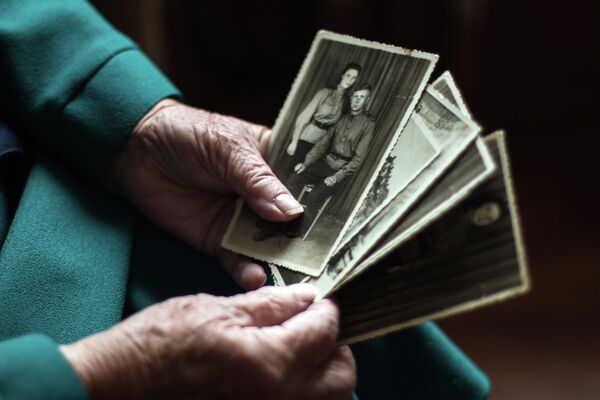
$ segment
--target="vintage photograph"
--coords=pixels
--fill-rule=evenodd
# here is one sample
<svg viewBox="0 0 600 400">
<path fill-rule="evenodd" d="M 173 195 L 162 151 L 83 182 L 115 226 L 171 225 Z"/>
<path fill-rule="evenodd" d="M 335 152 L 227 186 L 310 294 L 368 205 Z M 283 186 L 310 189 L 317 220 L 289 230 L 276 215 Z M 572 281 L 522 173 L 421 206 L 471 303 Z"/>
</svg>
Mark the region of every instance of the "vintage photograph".
<svg viewBox="0 0 600 400">
<path fill-rule="evenodd" d="M 349 280 L 384 257 L 393 250 L 413 237 L 442 215 L 461 201 L 467 196 L 494 172 L 496 166 L 483 140 L 478 137 L 457 162 L 432 189 L 428 196 L 395 227 L 381 241 L 356 267 L 344 281 Z"/>
<path fill-rule="evenodd" d="M 356 214 L 349 228 L 345 233 L 340 245 L 344 245 L 346 241 L 355 236 L 366 223 L 384 207 L 439 154 L 439 147 L 431 137 L 428 130 L 424 130 L 416 123 L 415 118 L 410 118 L 392 151 L 388 157 L 374 184 L 371 188 L 365 200 Z M 469 110 L 465 104 L 450 72 L 446 71 L 429 86 L 435 91 L 459 109 L 465 116 L 472 118 Z M 428 142 L 415 146 L 408 145 L 405 142 L 417 140 Z M 409 152 L 410 148 L 420 148 L 424 150 L 417 152 Z M 431 146 L 429 154 L 426 149 Z"/>
<path fill-rule="evenodd" d="M 309 278 L 309 276 L 300 272 L 295 271 L 285 268 L 280 268 L 273 264 L 269 263 L 267 265 L 273 279 L 275 286 L 286 286 L 303 282 Z"/>
<path fill-rule="evenodd" d="M 457 106 L 464 115 L 472 119 L 472 114 L 464 101 L 461 93 L 456 84 L 452 75 L 449 71 L 446 71 L 438 77 L 430 86 L 434 90 L 449 101 L 455 106 Z"/>
<path fill-rule="evenodd" d="M 348 341 L 362 335 L 371 335 L 412 325 L 422 318 L 438 318 L 526 291 L 529 285 L 525 256 L 511 182 L 503 134 L 497 132 L 485 138 L 485 145 L 499 166 L 488 180 L 424 230 L 379 261 L 377 266 L 339 292 L 338 298 L 342 314 L 342 339 Z"/>
<path fill-rule="evenodd" d="M 224 247 L 236 252 L 313 276 L 318 276 L 351 220 L 377 177 L 425 87 L 437 59 L 434 55 L 366 41 L 328 32 L 319 32 L 286 101 L 274 128 L 268 161 L 275 173 L 304 207 L 304 212 L 295 222 L 275 223 L 261 220 L 247 205 L 240 205 L 223 240 Z M 426 161 L 434 149 L 430 146 L 423 146 Z M 415 143 L 429 143 L 428 138 L 424 140 Z M 417 146 L 412 152 L 422 151 Z"/>
<path fill-rule="evenodd" d="M 343 235 L 342 243 L 356 235 L 361 228 L 412 181 L 440 154 L 439 145 L 428 130 L 419 125 L 414 118 L 410 118 L 379 173 L 355 216 L 349 228 Z"/>
<path fill-rule="evenodd" d="M 401 223 L 394 227 L 378 245 L 352 272 L 347 279 L 351 279 L 354 275 L 376 262 L 402 243 L 408 240 L 420 231 L 431 222 L 463 199 L 494 172 L 496 165 L 483 139 L 477 138 L 444 176 L 434 186 L 423 201 L 403 219 Z M 459 90 L 449 72 L 445 71 L 431 86 L 436 91 L 455 105 L 467 116 L 471 115 L 465 103 Z"/>
<path fill-rule="evenodd" d="M 440 143 L 441 153 L 429 166 L 398 195 L 378 214 L 365 225 L 358 233 L 343 244 L 335 253 L 328 263 L 325 273 L 316 278 L 312 278 L 308 281 L 314 284 L 322 294 L 328 293 L 350 274 L 354 268 L 397 223 L 434 183 L 439 178 L 452 166 L 460 155 L 464 153 L 470 144 L 474 142 L 480 129 L 474 122 L 462 115 L 461 111 L 432 89 L 428 87 L 411 118 L 424 129 L 429 130 L 436 140 Z"/>
</svg>

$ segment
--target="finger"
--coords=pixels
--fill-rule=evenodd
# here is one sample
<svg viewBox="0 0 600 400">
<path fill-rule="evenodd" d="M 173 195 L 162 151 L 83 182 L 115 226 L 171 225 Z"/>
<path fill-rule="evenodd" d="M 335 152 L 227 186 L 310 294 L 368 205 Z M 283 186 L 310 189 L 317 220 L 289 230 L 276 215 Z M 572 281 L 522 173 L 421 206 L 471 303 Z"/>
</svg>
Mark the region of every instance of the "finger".
<svg viewBox="0 0 600 400">
<path fill-rule="evenodd" d="M 222 265 L 236 283 L 246 290 L 253 290 L 263 286 L 266 281 L 267 277 L 262 267 L 248 258 L 224 249 L 219 256 L 219 259 Z"/>
<path fill-rule="evenodd" d="M 319 365 L 325 360 L 329 358 L 335 348 L 339 326 L 339 312 L 337 307 L 330 299 L 324 299 L 310 305 L 305 311 L 294 316 L 285 321 L 281 326 L 266 328 L 273 335 L 277 337 L 286 344 L 298 363 L 303 368 L 309 368 Z"/>
<path fill-rule="evenodd" d="M 267 156 L 269 150 L 271 134 L 271 130 L 264 126 L 253 124 L 249 124 L 249 128 L 252 135 L 256 140 L 258 144 L 258 148 L 262 156 L 265 157 Z"/>
<path fill-rule="evenodd" d="M 235 191 L 245 198 L 247 204 L 263 218 L 273 221 L 288 221 L 293 219 L 303 212 L 303 208 L 274 174 L 263 158 L 268 150 L 270 131 L 262 126 L 246 123 L 242 130 L 246 132 L 243 136 L 251 140 L 243 143 L 232 151 L 232 156 L 228 157 L 230 164 L 228 170 L 230 171 L 229 179 Z M 259 145 L 252 144 L 253 141 Z"/>
<path fill-rule="evenodd" d="M 306 394 L 306 398 L 315 399 L 336 399 L 345 400 L 349 399 L 353 390 L 355 389 L 357 380 L 356 375 L 356 366 L 355 361 L 350 350 L 347 346 L 339 347 L 334 353 L 333 356 L 319 367 L 314 372 L 308 379 L 305 386 Z"/>
<path fill-rule="evenodd" d="M 231 179 L 234 188 L 246 201 L 248 205 L 262 217 L 268 220 L 275 221 L 288 221 L 293 219 L 303 212 L 303 208 L 279 179 L 276 178 L 271 169 L 260 155 L 251 149 L 246 149 L 245 153 L 233 160 Z"/>
<path fill-rule="evenodd" d="M 305 284 L 298 284 L 284 287 L 278 287 L 270 286 L 261 288 L 255 291 L 240 295 L 234 296 L 230 298 L 236 308 L 243 313 L 247 317 L 247 321 L 241 325 L 248 326 L 265 327 L 279 325 L 307 309 L 316 296 L 316 290 L 311 285 Z"/>
<path fill-rule="evenodd" d="M 282 183 L 277 178 L 262 156 L 259 147 L 265 150 L 268 142 L 268 129 L 233 118 L 211 114 L 211 118 L 202 129 L 205 133 L 203 136 L 208 157 L 212 168 L 230 187 L 234 191 L 243 197 L 249 206 L 263 218 L 273 221 L 288 221 L 293 219 L 303 212 L 302 208 Z"/>
</svg>

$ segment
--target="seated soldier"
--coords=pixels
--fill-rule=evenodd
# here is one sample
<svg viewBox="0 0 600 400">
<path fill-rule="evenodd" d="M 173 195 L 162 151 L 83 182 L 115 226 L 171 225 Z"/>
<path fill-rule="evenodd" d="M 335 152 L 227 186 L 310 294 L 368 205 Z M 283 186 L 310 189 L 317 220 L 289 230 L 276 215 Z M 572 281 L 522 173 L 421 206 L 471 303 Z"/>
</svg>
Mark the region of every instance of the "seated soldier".
<svg viewBox="0 0 600 400">
<path fill-rule="evenodd" d="M 303 201 L 306 207 L 303 216 L 288 225 L 285 234 L 291 238 L 301 236 L 308 230 L 315 218 L 318 208 L 322 205 L 326 198 L 340 191 L 340 183 L 346 178 L 351 176 L 359 169 L 363 162 L 373 136 L 374 120 L 364 112 L 373 88 L 366 82 L 356 86 L 352 94 L 349 112 L 341 118 L 313 148 L 306 156 L 304 162 L 296 165 L 292 174 L 287 181 L 287 186 L 291 193 L 297 198 L 305 185 L 310 184 L 315 186 Z"/>
</svg>

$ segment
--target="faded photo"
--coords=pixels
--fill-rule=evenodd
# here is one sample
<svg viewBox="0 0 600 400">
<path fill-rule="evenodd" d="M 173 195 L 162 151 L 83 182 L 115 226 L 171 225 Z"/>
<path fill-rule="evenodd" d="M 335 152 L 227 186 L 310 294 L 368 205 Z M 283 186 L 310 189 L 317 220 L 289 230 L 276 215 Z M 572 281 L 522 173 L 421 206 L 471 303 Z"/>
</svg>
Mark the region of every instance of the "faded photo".
<svg viewBox="0 0 600 400">
<path fill-rule="evenodd" d="M 423 195 L 427 196 L 427 192 L 457 160 L 475 139 L 480 128 L 470 120 L 460 114 L 460 111 L 438 95 L 435 91 L 428 89 L 422 97 L 411 118 L 423 130 L 428 130 L 440 146 L 441 150 L 440 154 L 384 208 L 374 216 L 354 235 L 342 243 L 328 262 L 326 270 L 331 272 L 309 280 L 319 291 L 320 295 L 324 295 L 328 293 L 351 273 L 358 273 L 360 268 L 356 268 L 359 264 L 385 235 L 398 223 Z"/>
<path fill-rule="evenodd" d="M 413 115 L 407 123 L 392 150 L 386 159 L 367 195 L 354 217 L 349 229 L 344 234 L 343 243 L 357 235 L 365 224 L 403 190 L 439 155 L 441 143 L 438 143 L 428 129 L 424 129 L 422 124 L 418 124 Z"/>
<path fill-rule="evenodd" d="M 485 142 L 494 159 L 501 167 L 495 170 L 492 177 L 450 211 L 415 237 L 390 253 L 372 268 L 337 292 L 342 316 L 341 329 L 342 341 L 351 341 L 360 336 L 377 334 L 415 324 L 417 318 L 449 315 L 526 291 L 529 285 L 526 270 L 525 254 L 519 228 L 503 135 L 496 133 L 487 137 Z"/>
<path fill-rule="evenodd" d="M 275 223 L 262 220 L 245 204 L 238 212 L 224 239 L 223 245 L 233 251 L 312 275 L 319 275 L 333 247 L 378 172 L 385 164 L 385 158 L 391 149 L 424 87 L 437 56 L 367 42 L 329 33 L 320 33 L 317 38 L 273 130 L 273 140 L 268 160 L 274 172 L 304 207 L 304 212 L 297 220 L 286 223 Z"/>
</svg>

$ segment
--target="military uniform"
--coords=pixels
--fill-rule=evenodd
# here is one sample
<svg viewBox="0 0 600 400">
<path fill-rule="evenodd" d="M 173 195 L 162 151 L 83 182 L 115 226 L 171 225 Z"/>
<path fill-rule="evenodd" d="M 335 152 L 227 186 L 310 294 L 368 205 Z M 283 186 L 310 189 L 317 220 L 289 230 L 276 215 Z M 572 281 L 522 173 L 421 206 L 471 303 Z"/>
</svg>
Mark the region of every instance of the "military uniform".
<svg viewBox="0 0 600 400">
<path fill-rule="evenodd" d="M 304 214 L 296 223 L 288 225 L 288 236 L 295 236 L 303 234 L 313 222 L 317 210 L 328 196 L 332 195 L 339 190 L 341 183 L 356 172 L 365 160 L 373 136 L 374 122 L 373 118 L 362 112 L 356 115 L 347 114 L 342 117 L 336 125 L 332 126 L 307 155 L 303 163 L 306 168 L 301 174 L 292 173 L 285 184 L 294 196 L 298 197 L 303 187 L 307 184 L 311 184 L 315 186 L 303 202 L 306 206 Z M 324 182 L 325 178 L 335 176 L 336 183 L 332 186 L 327 186 Z"/>
</svg>

